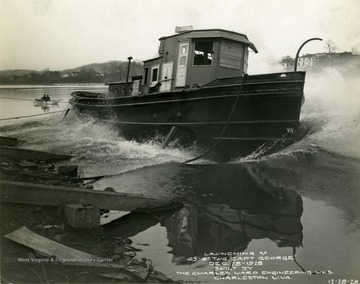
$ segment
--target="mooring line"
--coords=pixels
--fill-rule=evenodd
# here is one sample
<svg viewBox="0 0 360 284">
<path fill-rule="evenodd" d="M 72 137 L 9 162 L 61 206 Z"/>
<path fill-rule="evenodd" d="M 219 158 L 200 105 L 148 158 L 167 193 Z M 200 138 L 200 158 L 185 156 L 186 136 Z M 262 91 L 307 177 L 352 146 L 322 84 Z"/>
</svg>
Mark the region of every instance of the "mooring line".
<svg viewBox="0 0 360 284">
<path fill-rule="evenodd" d="M 185 162 L 182 163 L 185 164 L 192 162 L 201 158 L 207 155 L 213 151 L 217 146 L 220 142 L 226 130 L 234 112 L 238 103 L 239 98 L 243 91 L 246 80 L 249 75 L 248 74 L 244 74 L 244 75 L 240 89 L 238 93 L 230 111 L 227 118 L 226 122 L 223 127 L 218 139 L 210 149 L 204 153 L 196 157 L 185 161 Z"/>
<path fill-rule="evenodd" d="M 63 112 L 68 112 L 69 110 L 69 109 L 64 110 L 51 112 L 50 112 L 39 114 L 32 115 L 22 116 L 8 118 L 4 118 L 0 119 L 0 121 L 7 120 L 19 119 L 24 118 L 39 116 L 53 114 Z M 71 110 L 73 109 L 70 109 L 70 111 Z"/>
<path fill-rule="evenodd" d="M 4 97 L 0 97 L 0 99 L 9 99 L 14 100 L 29 101 L 33 101 L 35 100 L 25 99 L 16 98 Z"/>
<path fill-rule="evenodd" d="M 0 99 L 4 99 L 15 100 L 26 101 L 37 102 L 33 99 L 24 99 L 18 98 L 4 97 L 0 97 Z M 67 101 L 62 101 L 62 99 L 60 100 L 53 100 L 58 102 L 56 103 L 70 103 Z"/>
</svg>

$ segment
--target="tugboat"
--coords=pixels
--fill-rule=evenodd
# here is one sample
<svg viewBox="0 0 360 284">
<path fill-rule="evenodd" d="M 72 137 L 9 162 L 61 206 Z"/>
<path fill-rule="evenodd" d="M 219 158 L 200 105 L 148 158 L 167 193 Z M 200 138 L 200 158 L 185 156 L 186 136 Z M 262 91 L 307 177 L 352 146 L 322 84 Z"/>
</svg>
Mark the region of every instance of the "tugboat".
<svg viewBox="0 0 360 284">
<path fill-rule="evenodd" d="M 120 128 L 122 135 L 127 139 L 135 139 L 139 140 L 150 139 L 161 134 L 166 138 L 163 144 L 164 148 L 175 137 L 187 144 L 195 141 L 211 149 L 231 155 L 247 155 L 267 143 L 278 141 L 290 143 L 294 141 L 296 131 L 299 126 L 300 113 L 304 98 L 305 72 L 287 72 L 253 75 L 247 75 L 249 49 L 256 53 L 257 49 L 245 34 L 219 29 L 194 30 L 191 25 L 186 27 L 177 27 L 173 35 L 161 37 L 157 57 L 144 61 L 144 70 L 142 76 L 135 76 L 130 81 L 128 68 L 126 82 L 109 84 L 109 92 L 105 94 L 78 91 L 73 93 L 70 101 L 77 115 L 82 118 L 91 117 L 99 122 L 114 125 Z M 132 57 L 129 57 L 129 68 Z"/>
</svg>

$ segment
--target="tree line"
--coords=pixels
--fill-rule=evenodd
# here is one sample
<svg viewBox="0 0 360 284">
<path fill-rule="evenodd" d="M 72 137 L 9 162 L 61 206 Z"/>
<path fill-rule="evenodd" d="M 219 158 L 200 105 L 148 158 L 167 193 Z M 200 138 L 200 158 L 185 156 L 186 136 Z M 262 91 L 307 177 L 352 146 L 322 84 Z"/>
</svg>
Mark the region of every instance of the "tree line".
<svg viewBox="0 0 360 284">
<path fill-rule="evenodd" d="M 60 71 L 52 71 L 48 69 L 40 71 L 31 70 L 27 71 L 21 70 L 14 70 L 0 71 L 0 84 L 59 84 L 82 83 L 104 83 L 121 81 L 125 81 L 128 67 L 128 62 L 116 61 L 110 61 L 112 62 L 90 64 L 72 69 Z M 132 61 L 130 68 L 130 76 L 138 75 L 142 75 L 143 66 L 142 62 L 136 61 Z"/>
</svg>

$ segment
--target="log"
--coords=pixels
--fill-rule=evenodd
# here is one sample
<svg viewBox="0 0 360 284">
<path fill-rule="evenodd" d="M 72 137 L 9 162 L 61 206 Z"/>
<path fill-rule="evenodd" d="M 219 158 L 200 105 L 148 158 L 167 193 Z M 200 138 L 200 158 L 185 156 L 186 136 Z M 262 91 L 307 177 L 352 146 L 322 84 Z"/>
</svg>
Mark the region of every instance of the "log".
<svg viewBox="0 0 360 284">
<path fill-rule="evenodd" d="M 34 150 L 17 148 L 4 146 L 0 146 L 0 160 L 21 161 L 19 160 L 38 161 L 52 162 L 59 161 L 69 159 L 73 156 L 67 155 L 57 154 L 46 152 Z"/>
<path fill-rule="evenodd" d="M 21 143 L 18 142 L 20 142 L 17 138 L 7 137 L 0 136 L 0 146 L 8 146 L 12 147 L 17 146 Z"/>
<path fill-rule="evenodd" d="M 147 213 L 165 210 L 165 209 L 180 208 L 183 204 L 169 200 L 152 198 L 141 195 L 130 194 L 126 193 L 108 192 L 85 189 L 76 187 L 69 187 L 48 185 L 8 181 L 0 181 L 1 197 L 1 202 L 56 206 L 68 203 L 72 204 L 91 205 L 101 209 L 124 211 L 134 211 Z"/>
</svg>

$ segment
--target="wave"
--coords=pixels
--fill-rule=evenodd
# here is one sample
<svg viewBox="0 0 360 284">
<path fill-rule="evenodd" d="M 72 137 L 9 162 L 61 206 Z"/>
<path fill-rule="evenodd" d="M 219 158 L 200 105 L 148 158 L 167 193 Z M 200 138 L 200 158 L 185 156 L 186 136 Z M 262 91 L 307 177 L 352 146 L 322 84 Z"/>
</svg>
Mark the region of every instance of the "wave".
<svg viewBox="0 0 360 284">
<path fill-rule="evenodd" d="M 107 125 L 97 123 L 94 120 L 84 121 L 78 119 L 74 116 L 61 122 L 58 117 L 26 122 L 5 126 L 0 129 L 4 136 L 15 136 L 19 139 L 27 142 L 22 146 L 29 149 L 47 151 L 73 155 L 75 161 L 79 161 L 91 163 L 110 163 L 121 162 L 125 160 L 149 160 L 149 163 L 156 164 L 170 162 L 182 162 L 193 157 L 198 155 L 200 150 L 196 145 L 187 148 L 183 148 L 174 141 L 165 149 L 161 149 L 161 137 L 142 143 L 126 140 L 122 137 L 120 131 Z"/>
<path fill-rule="evenodd" d="M 306 98 L 301 115 L 301 124 L 302 132 L 307 133 L 302 139 L 276 153 L 260 158 L 258 150 L 246 157 L 235 159 L 235 163 L 249 162 L 259 160 L 263 161 L 269 159 L 273 160 L 286 159 L 295 159 L 300 160 L 305 156 L 310 156 L 316 153 L 322 152 L 326 152 L 352 158 L 360 159 L 360 83 L 356 78 L 346 77 L 336 69 L 328 68 L 318 73 L 311 73 L 307 75 L 307 81 L 305 90 Z"/>
<path fill-rule="evenodd" d="M 315 131 L 306 139 L 309 144 L 314 144 L 328 151 L 346 156 L 360 158 L 360 82 L 355 78 L 346 77 L 337 70 L 332 68 L 328 68 L 319 73 L 310 74 L 307 84 L 306 91 L 306 102 L 303 108 L 302 117 L 302 122 L 312 125 Z"/>
</svg>

